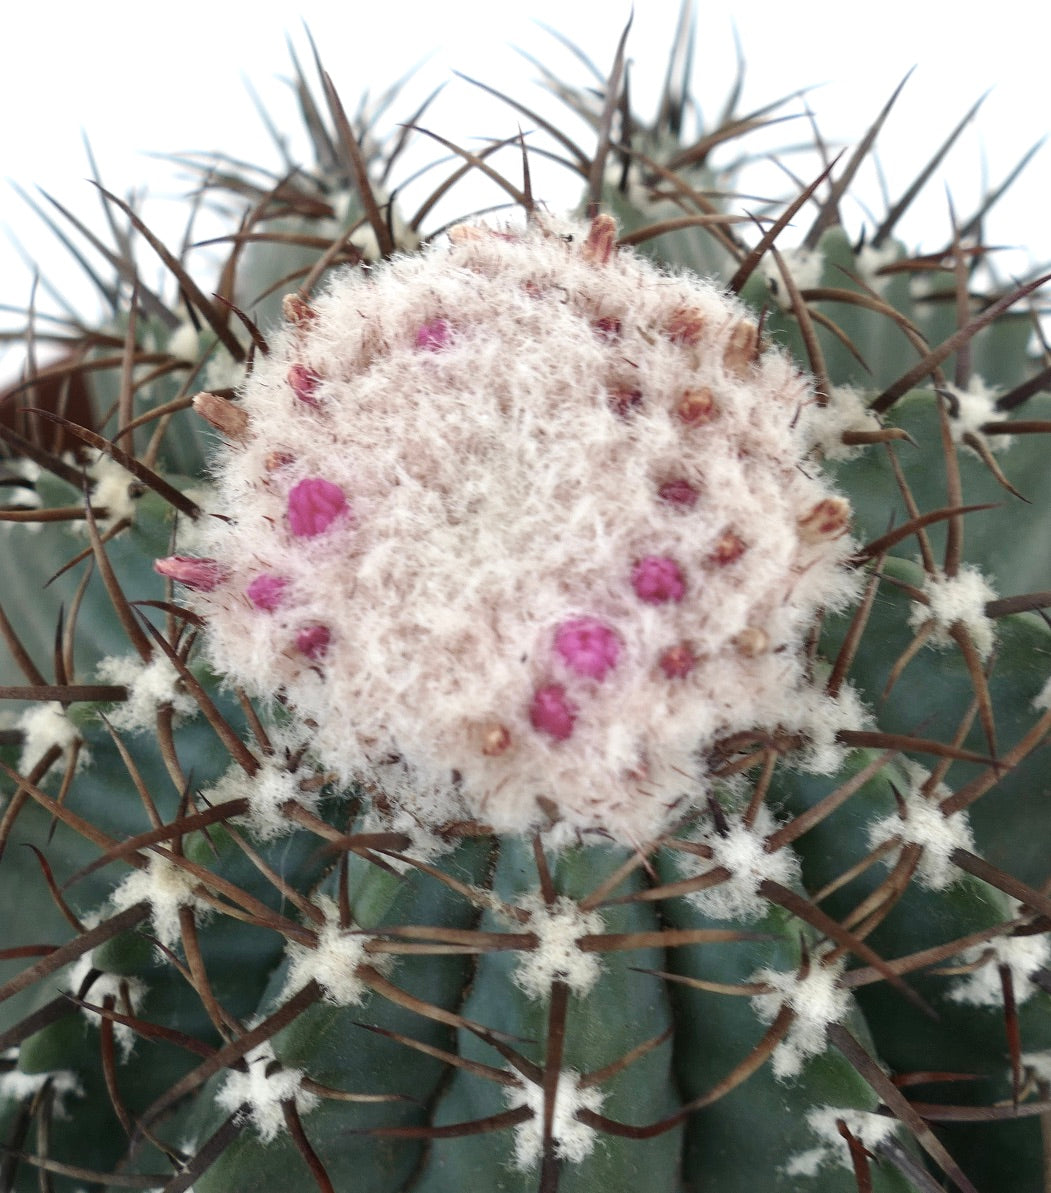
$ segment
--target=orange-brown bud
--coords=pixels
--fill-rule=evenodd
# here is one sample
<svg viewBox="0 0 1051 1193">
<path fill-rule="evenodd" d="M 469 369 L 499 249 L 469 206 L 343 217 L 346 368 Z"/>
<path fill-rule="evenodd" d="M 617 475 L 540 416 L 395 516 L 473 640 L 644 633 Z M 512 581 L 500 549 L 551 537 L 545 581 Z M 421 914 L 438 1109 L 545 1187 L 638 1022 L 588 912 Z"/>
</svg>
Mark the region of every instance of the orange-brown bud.
<svg viewBox="0 0 1051 1193">
<path fill-rule="evenodd" d="M 491 757 L 498 756 L 504 753 L 511 745 L 511 733 L 501 722 L 491 722 L 482 726 L 479 733 L 480 747 L 483 755 Z"/>
<path fill-rule="evenodd" d="M 685 391 L 679 400 L 676 412 L 681 421 L 690 426 L 696 426 L 708 422 L 713 418 L 716 411 L 716 405 L 714 395 L 708 387 L 703 387 L 698 389 Z"/>
<path fill-rule="evenodd" d="M 593 264 L 606 265 L 616 248 L 617 228 L 615 220 L 609 214 L 600 214 L 593 219 L 584 243 L 582 256 Z"/>
<path fill-rule="evenodd" d="M 734 326 L 723 353 L 723 363 L 728 372 L 741 379 L 748 376 L 752 366 L 758 358 L 758 329 L 750 320 L 742 320 Z"/>
<path fill-rule="evenodd" d="M 665 330 L 671 339 L 684 344 L 692 345 L 697 343 L 703 334 L 706 323 L 706 319 L 703 313 L 697 308 L 684 307 L 676 310 L 671 316 L 665 326 Z"/>
<path fill-rule="evenodd" d="M 195 411 L 228 439 L 235 440 L 242 438 L 246 433 L 249 422 L 249 416 L 243 408 L 210 392 L 202 391 L 192 398 L 192 404 Z"/>
<path fill-rule="evenodd" d="M 738 653 L 748 658 L 755 658 L 767 652 L 770 645 L 769 635 L 759 626 L 747 626 L 734 637 L 733 644 Z"/>
<path fill-rule="evenodd" d="M 290 293 L 285 295 L 282 301 L 282 308 L 285 319 L 290 323 L 299 328 L 309 325 L 316 317 L 316 311 L 298 293 Z"/>
<path fill-rule="evenodd" d="M 849 503 L 843 497 L 830 497 L 820 501 L 806 514 L 796 521 L 801 542 L 813 543 L 834 538 L 845 532 L 849 524 L 851 511 Z"/>
<path fill-rule="evenodd" d="M 718 566 L 726 566 L 734 562 L 742 556 L 746 549 L 746 544 L 738 535 L 731 531 L 725 531 L 717 540 L 708 557 L 709 561 Z"/>
</svg>

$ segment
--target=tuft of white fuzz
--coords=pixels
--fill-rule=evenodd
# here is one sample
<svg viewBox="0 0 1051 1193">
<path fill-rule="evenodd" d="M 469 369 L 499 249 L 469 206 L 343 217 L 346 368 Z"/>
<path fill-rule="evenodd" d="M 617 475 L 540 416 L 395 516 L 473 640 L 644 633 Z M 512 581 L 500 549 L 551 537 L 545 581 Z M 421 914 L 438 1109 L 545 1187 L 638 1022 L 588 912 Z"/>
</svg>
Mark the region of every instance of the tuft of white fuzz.
<svg viewBox="0 0 1051 1193">
<path fill-rule="evenodd" d="M 104 530 L 122 520 L 134 521 L 137 505 L 137 494 L 142 490 L 141 482 L 130 472 L 104 453 L 98 453 L 97 457 L 88 467 L 86 471 L 92 483 L 90 497 L 93 511 L 104 509 L 108 512 L 105 517 L 97 519 L 100 530 Z"/>
<path fill-rule="evenodd" d="M 93 981 L 84 999 L 94 1006 L 103 1006 L 107 998 L 113 997 L 114 1008 L 118 1013 L 127 1014 L 130 1005 L 132 1015 L 136 1012 L 148 989 L 146 983 L 138 978 L 102 972 Z M 81 955 L 68 969 L 64 977 L 64 988 L 74 994 L 78 993 L 89 972 L 96 967 L 93 962 L 93 950 Z M 134 1047 L 137 1036 L 131 1027 L 115 1022 L 113 1026 L 114 1038 L 121 1050 L 123 1058 L 127 1062 Z M 81 1013 L 90 1024 L 97 1028 L 100 1021 L 99 1015 L 94 1011 L 82 1009 Z M 90 918 L 85 921 L 87 927 L 94 927 L 94 922 Z"/>
<path fill-rule="evenodd" d="M 811 682 L 803 645 L 818 609 L 842 609 L 855 597 L 859 580 L 850 568 L 849 506 L 806 462 L 815 444 L 798 411 L 813 401 L 812 387 L 778 348 L 762 343 L 749 309 L 696 277 L 667 275 L 639 255 L 615 248 L 613 221 L 601 216 L 593 225 L 538 219 L 525 231 L 464 226 L 415 254 L 338 275 L 327 292 L 274 336 L 240 395 L 249 427 L 216 461 L 218 504 L 233 520 L 208 520 L 198 549 L 227 570 L 217 587 L 186 596 L 206 620 L 209 661 L 255 695 L 283 694 L 288 707 L 310 731 L 318 763 L 343 781 L 367 783 L 432 830 L 469 818 L 511 834 L 557 823 L 564 839 L 590 831 L 630 843 L 654 838 L 704 798 L 707 753 L 728 734 L 781 726 L 805 706 L 821 726 L 842 711 Z"/>
<path fill-rule="evenodd" d="M 232 765 L 212 787 L 202 791 L 202 799 L 212 806 L 247 797 L 251 805 L 248 813 L 233 819 L 232 823 L 245 826 L 259 841 L 269 841 L 297 830 L 297 823 L 288 819 L 281 807 L 289 800 L 294 800 L 311 811 L 316 809 L 318 798 L 316 791 L 300 789 L 303 778 L 314 778 L 313 771 L 301 769 L 290 772 L 277 756 L 263 759 L 255 776 L 250 776 L 238 765 Z"/>
<path fill-rule="evenodd" d="M 901 248 L 896 242 L 889 240 L 878 248 L 868 244 L 863 245 L 858 251 L 855 258 L 858 277 L 878 293 L 884 293 L 890 282 L 890 276 L 879 273 L 883 268 L 894 263 L 903 255 Z"/>
<path fill-rule="evenodd" d="M 157 853 L 151 853 L 146 868 L 132 871 L 111 893 L 110 901 L 115 911 L 119 912 L 142 901 L 149 902 L 153 933 L 163 945 L 175 949 L 181 938 L 178 910 L 183 907 L 193 908 L 199 921 L 211 914 L 213 907 L 194 892 L 199 880 Z"/>
<path fill-rule="evenodd" d="M 246 1053 L 247 1072 L 231 1071 L 216 1094 L 217 1104 L 230 1113 L 238 1112 L 241 1118 L 250 1121 L 262 1142 L 271 1143 L 286 1127 L 281 1103 L 294 1100 L 297 1111 L 302 1115 L 314 1109 L 320 1102 L 318 1095 L 300 1088 L 304 1075 L 301 1070 L 280 1067 L 269 1041 Z"/>
<path fill-rule="evenodd" d="M 881 421 L 868 407 L 862 392 L 850 386 L 837 386 L 832 388 L 824 405 L 819 406 L 815 403 L 808 407 L 805 415 L 812 430 L 815 446 L 825 460 L 838 461 L 852 460 L 865 451 L 865 447 L 845 445 L 841 439 L 846 432 L 871 432 L 881 430 Z"/>
<path fill-rule="evenodd" d="M 816 1147 L 792 1156 L 783 1169 L 787 1176 L 816 1177 L 820 1168 L 833 1165 L 853 1171 L 853 1164 L 848 1144 L 839 1131 L 839 1123 L 843 1123 L 847 1129 L 869 1151 L 896 1135 L 897 1123 L 893 1117 L 851 1108 L 823 1106 L 808 1111 L 806 1117 L 807 1125 L 820 1141 Z"/>
<path fill-rule="evenodd" d="M 923 850 L 916 873 L 921 884 L 931 890 L 944 890 L 960 877 L 960 870 L 950 858 L 956 848 L 974 852 L 975 845 L 966 811 L 961 810 L 947 816 L 938 807 L 939 803 L 951 793 L 945 785 L 939 783 L 928 796 L 921 791 L 930 773 L 911 760 L 904 759 L 899 763 L 909 778 L 909 786 L 902 796 L 905 810 L 870 824 L 868 831 L 869 849 L 875 849 L 888 840 L 899 837 L 903 843 L 919 844 Z"/>
<path fill-rule="evenodd" d="M 200 355 L 200 334 L 191 320 L 185 318 L 172 332 L 167 343 L 167 350 L 169 354 L 179 360 L 192 364 L 196 364 Z"/>
<path fill-rule="evenodd" d="M 538 893 L 519 900 L 518 906 L 529 912 L 528 930 L 540 937 L 536 950 L 518 952 L 513 980 L 531 999 L 542 1000 L 549 996 L 552 982 L 557 979 L 564 981 L 575 995 L 583 997 L 591 990 L 601 974 L 602 966 L 597 953 L 582 951 L 576 942 L 581 936 L 601 933 L 606 925 L 598 911 L 584 912 L 572 898 L 560 896 L 549 906 Z"/>
<path fill-rule="evenodd" d="M 820 286 L 824 265 L 824 253 L 820 250 L 801 246 L 793 248 L 780 250 L 780 258 L 800 292 Z M 763 257 L 759 267 L 768 284 L 773 298 L 783 310 L 791 310 L 792 302 L 778 263 L 770 253 Z"/>
<path fill-rule="evenodd" d="M 971 973 L 954 981 L 949 989 L 949 996 L 953 1001 L 968 1005 L 996 1008 L 1003 1008 L 1003 990 L 1000 971 L 1001 967 L 1007 967 L 1011 974 L 1014 997 L 1019 1005 L 1042 989 L 1030 978 L 1032 974 L 1048 967 L 1051 962 L 1051 943 L 1046 934 L 1002 937 L 975 945 L 963 951 L 959 956 L 958 961 L 964 965 L 982 961 L 981 965 Z"/>
<path fill-rule="evenodd" d="M 1037 1052 L 1021 1053 L 1020 1060 L 1023 1068 L 1029 1069 L 1037 1080 L 1051 1084 L 1051 1049 Z"/>
<path fill-rule="evenodd" d="M 985 609 L 988 602 L 995 599 L 997 595 L 979 569 L 971 565 L 962 565 L 954 578 L 941 574 L 924 576 L 923 590 L 929 603 L 913 602 L 909 616 L 909 625 L 916 630 L 933 619 L 935 630 L 928 641 L 934 646 L 943 647 L 954 644 L 949 632 L 957 622 L 966 627 L 981 658 L 986 659 L 994 648 L 996 632 L 995 621 L 986 615 Z"/>
<path fill-rule="evenodd" d="M 59 702 L 51 701 L 32 706 L 19 716 L 15 726 L 23 736 L 19 767 L 21 773 L 26 776 L 46 753 L 57 745 L 66 756 L 81 739 L 78 729 L 70 719 Z M 78 768 L 88 760 L 89 752 L 81 747 L 78 757 Z"/>
<path fill-rule="evenodd" d="M 751 975 L 750 981 L 764 983 L 772 988 L 771 992 L 752 996 L 751 1003 L 758 1017 L 765 1023 L 771 1023 L 786 1003 L 796 1013 L 785 1037 L 776 1047 L 772 1055 L 772 1069 L 778 1079 L 785 1080 L 798 1076 L 806 1059 L 825 1051 L 827 1027 L 842 1020 L 850 1009 L 850 993 L 838 984 L 843 970 L 843 963 L 824 965 L 814 956 L 809 971 L 802 979 L 796 972 L 761 969 Z"/>
<path fill-rule="evenodd" d="M 982 429 L 985 423 L 1002 421 L 1003 417 L 996 409 L 997 391 L 987 386 L 981 377 L 974 374 L 966 390 L 947 382 L 942 388 L 952 397 L 946 406 L 949 417 L 949 424 L 953 441 L 972 454 L 976 454 L 973 447 L 965 442 L 966 437 L 980 439 L 990 451 L 1003 451 L 1012 445 L 1013 437 L 1006 435 L 986 436 Z"/>
<path fill-rule="evenodd" d="M 126 686 L 128 693 L 127 701 L 116 703 L 106 714 L 115 729 L 131 732 L 156 732 L 156 715 L 159 708 L 170 704 L 177 720 L 192 716 L 199 710 L 196 702 L 181 684 L 179 674 L 171 660 L 160 651 L 156 651 L 149 663 L 144 663 L 138 655 L 108 656 L 97 664 L 97 675 L 106 683 Z"/>
<path fill-rule="evenodd" d="M 559 1073 L 556 1089 L 552 1131 L 556 1155 L 567 1163 L 581 1163 L 593 1152 L 598 1131 L 576 1119 L 576 1111 L 584 1109 L 597 1113 L 601 1108 L 604 1096 L 596 1086 L 581 1087 L 579 1074 L 571 1070 L 564 1070 Z M 534 1169 L 539 1163 L 543 1154 L 544 1093 L 541 1085 L 526 1081 L 516 1072 L 519 1084 L 504 1089 L 509 1109 L 527 1106 L 533 1111 L 533 1117 L 515 1126 L 515 1163 L 520 1170 Z"/>
<path fill-rule="evenodd" d="M 710 859 L 683 852 L 677 855 L 677 866 L 684 877 L 696 877 L 722 866 L 730 871 L 730 877 L 720 885 L 692 892 L 687 897 L 704 915 L 718 919 L 751 921 L 763 917 L 769 909 L 769 903 L 758 891 L 759 884 L 766 878 L 790 887 L 800 879 L 799 861 L 791 849 L 781 849 L 772 853 L 765 850 L 764 841 L 777 827 L 768 807 L 760 806 L 753 825 L 745 825 L 739 814 L 727 813 L 725 835 L 712 823 L 686 837 L 688 841 L 705 844 L 713 851 Z"/>
<path fill-rule="evenodd" d="M 244 382 L 246 375 L 245 365 L 237 361 L 224 350 L 220 349 L 211 356 L 205 369 L 202 388 L 212 392 L 227 389 L 234 389 Z"/>
<path fill-rule="evenodd" d="M 328 897 L 320 896 L 315 900 L 325 916 L 324 926 L 314 929 L 318 937 L 317 947 L 312 948 L 294 941 L 289 942 L 286 949 L 290 964 L 282 999 L 286 999 L 315 979 L 321 987 L 325 1001 L 338 1005 L 359 1005 L 368 994 L 368 986 L 356 975 L 359 965 L 367 964 L 383 972 L 394 962 L 390 954 L 368 954 L 365 949 L 368 936 L 359 930 L 340 928 L 338 905 Z"/>
<path fill-rule="evenodd" d="M 0 1073 L 0 1101 L 25 1101 L 32 1098 L 48 1082 L 54 1096 L 54 1113 L 61 1119 L 67 1119 L 69 1115 L 65 1103 L 68 1097 L 84 1097 L 84 1092 L 79 1077 L 69 1069 L 29 1074 L 12 1067 Z M 17 1047 L 4 1052 L 0 1058 L 6 1064 L 16 1064 L 19 1055 Z"/>
<path fill-rule="evenodd" d="M 1051 710 L 1051 678 L 1049 678 L 1040 691 L 1032 700 L 1032 706 L 1035 711 L 1041 712 Z"/>
</svg>

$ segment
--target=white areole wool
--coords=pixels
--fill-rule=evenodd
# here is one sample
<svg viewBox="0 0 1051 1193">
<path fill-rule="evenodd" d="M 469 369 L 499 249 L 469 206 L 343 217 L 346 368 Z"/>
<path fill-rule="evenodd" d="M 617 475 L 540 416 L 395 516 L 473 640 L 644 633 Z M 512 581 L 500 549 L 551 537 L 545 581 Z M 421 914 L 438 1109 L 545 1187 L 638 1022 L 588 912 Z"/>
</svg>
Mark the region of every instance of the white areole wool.
<svg viewBox="0 0 1051 1193">
<path fill-rule="evenodd" d="M 316 760 L 345 781 L 359 780 L 430 828 L 472 818 L 504 833 L 551 827 L 566 840 L 591 831 L 638 844 L 664 831 L 705 796 L 708 753 L 722 738 L 755 728 L 807 735 L 843 714 L 808 679 L 802 646 L 818 609 L 843 607 L 855 594 L 847 502 L 829 487 L 812 455 L 818 437 L 814 390 L 785 354 L 764 342 L 745 305 L 693 276 L 670 276 L 634 252 L 618 248 L 610 216 L 585 225 L 537 216 L 524 231 L 463 225 L 422 253 L 339 275 L 310 305 L 295 295 L 286 300 L 286 320 L 233 403 L 201 394 L 196 406 L 228 440 L 214 464 L 222 519 L 212 519 L 202 535 L 202 557 L 159 560 L 158 570 L 192 588 L 213 664 L 257 696 L 281 695 L 305 727 Z"/>
</svg>

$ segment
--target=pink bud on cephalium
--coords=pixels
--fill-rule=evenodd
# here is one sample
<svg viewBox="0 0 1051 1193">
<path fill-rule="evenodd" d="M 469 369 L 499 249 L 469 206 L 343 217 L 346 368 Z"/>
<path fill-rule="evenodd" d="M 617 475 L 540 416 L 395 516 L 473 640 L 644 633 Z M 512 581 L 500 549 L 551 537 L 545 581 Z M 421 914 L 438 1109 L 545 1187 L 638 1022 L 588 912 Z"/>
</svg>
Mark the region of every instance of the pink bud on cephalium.
<svg viewBox="0 0 1051 1193">
<path fill-rule="evenodd" d="M 251 602 L 256 608 L 270 612 L 274 611 L 282 603 L 283 595 L 288 583 L 287 578 L 273 573 L 263 573 L 251 581 L 246 589 L 246 594 Z"/>
<path fill-rule="evenodd" d="M 416 347 L 423 350 L 437 352 L 448 346 L 451 330 L 449 322 L 441 317 L 426 322 L 417 330 L 415 338 Z"/>
<path fill-rule="evenodd" d="M 659 662 L 660 668 L 667 678 L 681 678 L 692 670 L 696 661 L 692 652 L 687 644 L 680 643 L 662 652 Z"/>
<path fill-rule="evenodd" d="M 343 490 L 337 485 L 322 478 L 314 477 L 302 480 L 293 487 L 288 496 L 288 515 L 290 528 L 296 537 L 314 537 L 325 531 L 336 520 L 350 511 Z"/>
<path fill-rule="evenodd" d="M 563 623 L 556 632 L 554 643 L 555 648 L 570 669 L 581 675 L 601 680 L 615 666 L 620 654 L 620 642 L 614 631 L 604 623 L 592 617 L 579 617 Z"/>
<path fill-rule="evenodd" d="M 291 366 L 287 374 L 287 380 L 297 399 L 307 405 L 316 408 L 318 404 L 315 394 L 317 387 L 321 380 L 320 375 L 302 364 L 296 363 Z"/>
<path fill-rule="evenodd" d="M 560 741 L 568 739 L 572 733 L 575 720 L 575 711 L 569 702 L 563 687 L 557 684 L 550 684 L 538 689 L 534 694 L 530 709 L 530 721 L 534 728 Z"/>
<path fill-rule="evenodd" d="M 331 632 L 327 626 L 320 624 L 314 624 L 300 629 L 295 636 L 295 644 L 298 651 L 311 660 L 315 661 L 323 657 L 326 653 L 331 640 Z"/>
<path fill-rule="evenodd" d="M 631 582 L 636 595 L 645 602 L 651 604 L 658 604 L 682 601 L 685 591 L 685 584 L 682 572 L 678 564 L 670 558 L 661 556 L 647 556 L 637 562 L 632 571 Z"/>
<path fill-rule="evenodd" d="M 662 484 L 658 490 L 658 497 L 663 501 L 676 506 L 687 508 L 694 506 L 698 498 L 698 492 L 689 482 L 683 479 L 677 479 Z"/>
<path fill-rule="evenodd" d="M 215 559 L 189 557 L 177 555 L 155 560 L 153 566 L 156 572 L 195 590 L 207 592 L 215 589 L 227 576 L 227 570 Z"/>
</svg>

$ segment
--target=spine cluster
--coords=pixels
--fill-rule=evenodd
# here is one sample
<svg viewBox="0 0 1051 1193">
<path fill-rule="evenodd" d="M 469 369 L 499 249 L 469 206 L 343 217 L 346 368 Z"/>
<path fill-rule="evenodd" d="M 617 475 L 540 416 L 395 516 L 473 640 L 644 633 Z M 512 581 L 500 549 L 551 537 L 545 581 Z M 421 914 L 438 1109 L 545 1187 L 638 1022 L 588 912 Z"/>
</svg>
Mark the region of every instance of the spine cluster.
<svg viewBox="0 0 1051 1193">
<path fill-rule="evenodd" d="M 601 215 L 589 225 L 536 220 L 524 232 L 463 225 L 422 254 L 340 276 L 314 304 L 289 296 L 285 324 L 234 404 L 201 394 L 196 406 L 227 440 L 216 462 L 218 507 L 199 556 L 161 559 L 157 570 L 193 589 L 214 664 L 257 695 L 281 694 L 310 730 L 318 761 L 347 780 L 367 779 L 431 828 L 470 816 L 511 833 L 550 823 L 638 842 L 662 832 L 704 794 L 707 755 L 722 737 L 753 729 L 809 732 L 836 711 L 811 686 L 801 648 L 817 610 L 851 600 L 847 505 L 806 461 L 815 443 L 812 388 L 783 353 L 765 344 L 743 305 L 693 276 L 671 276 L 616 244 L 614 222 Z"/>
</svg>

